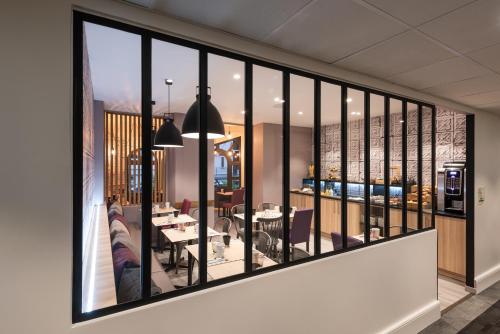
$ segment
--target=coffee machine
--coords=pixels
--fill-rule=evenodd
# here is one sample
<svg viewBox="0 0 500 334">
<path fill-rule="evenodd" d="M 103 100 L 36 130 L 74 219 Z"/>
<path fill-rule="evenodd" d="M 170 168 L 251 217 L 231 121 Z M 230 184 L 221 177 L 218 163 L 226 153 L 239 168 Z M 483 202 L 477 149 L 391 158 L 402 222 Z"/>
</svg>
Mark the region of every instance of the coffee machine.
<svg viewBox="0 0 500 334">
<path fill-rule="evenodd" d="M 443 211 L 459 214 L 466 214 L 466 173 L 465 162 L 461 161 L 457 162 L 447 162 L 443 164 L 443 168 L 438 169 L 437 178 L 437 211 Z"/>
</svg>

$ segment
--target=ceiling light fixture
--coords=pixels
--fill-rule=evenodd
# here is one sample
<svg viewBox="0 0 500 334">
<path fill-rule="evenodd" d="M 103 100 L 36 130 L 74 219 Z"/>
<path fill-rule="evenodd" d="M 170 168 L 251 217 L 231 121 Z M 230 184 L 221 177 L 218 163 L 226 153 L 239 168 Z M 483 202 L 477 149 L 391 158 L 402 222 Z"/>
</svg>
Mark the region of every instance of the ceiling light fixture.
<svg viewBox="0 0 500 334">
<path fill-rule="evenodd" d="M 235 73 L 234 75 L 233 73 L 233 79 L 238 80 L 242 77 L 241 76 L 239 73 Z"/>
<path fill-rule="evenodd" d="M 207 139 L 212 139 L 223 138 L 225 134 L 224 124 L 218 110 L 211 102 L 211 95 L 207 94 L 207 107 L 206 111 L 207 117 Z M 199 99 L 199 94 L 196 94 L 196 101 L 191 105 L 186 114 L 184 120 L 182 127 L 182 136 L 188 138 L 199 139 L 199 133 L 200 108 Z M 211 88 L 209 88 L 211 94 Z"/>
<path fill-rule="evenodd" d="M 351 103 L 352 102 L 352 98 L 348 97 L 346 100 L 347 103 Z"/>
<path fill-rule="evenodd" d="M 174 123 L 174 118 L 171 112 L 170 107 L 170 89 L 173 83 L 173 79 L 165 79 L 165 83 L 168 88 L 168 114 L 164 114 L 165 118 L 164 120 L 164 124 L 159 128 L 154 137 L 154 147 L 162 148 L 175 147 L 173 148 L 183 147 L 183 140 L 179 130 Z"/>
<path fill-rule="evenodd" d="M 298 115 L 303 115 L 303 113 L 304 112 L 300 111 L 299 110 Z"/>
</svg>

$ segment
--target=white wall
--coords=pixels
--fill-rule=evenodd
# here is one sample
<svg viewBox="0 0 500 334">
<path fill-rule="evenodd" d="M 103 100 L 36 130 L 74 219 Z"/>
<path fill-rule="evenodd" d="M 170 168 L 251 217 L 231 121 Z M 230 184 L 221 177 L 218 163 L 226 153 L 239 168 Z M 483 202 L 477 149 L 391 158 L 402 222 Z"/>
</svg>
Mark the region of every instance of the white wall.
<svg viewBox="0 0 500 334">
<path fill-rule="evenodd" d="M 253 53 L 275 61 L 407 95 L 459 110 L 473 112 L 470 108 L 419 93 L 372 78 L 348 72 L 308 59 L 287 54 L 276 49 L 239 39 L 234 36 L 197 27 L 112 1 L 96 0 L 20 1 L 3 4 L 0 14 L 0 33 L 2 45 L 0 96 L 2 103 L 0 129 L 0 147 L 3 154 L 0 177 L 3 190 L 0 194 L 0 263 L 2 267 L 0 290 L 0 333 L 136 333 L 148 330 L 193 332 L 197 329 L 220 331 L 216 325 L 205 326 L 220 306 L 241 310 L 244 304 L 254 318 L 260 316 L 259 328 L 275 328 L 279 315 L 287 317 L 288 321 L 280 324 L 280 330 L 292 333 L 310 331 L 312 322 L 319 327 L 315 332 L 330 332 L 332 327 L 342 332 L 371 333 L 381 331 L 403 319 L 416 318 L 419 310 L 428 311 L 417 323 L 420 327 L 437 317 L 436 294 L 436 236 L 434 231 L 272 274 L 170 301 L 152 305 L 73 327 L 71 323 L 72 215 L 72 139 L 71 8 L 74 4 L 162 30 L 203 40 L 213 44 Z M 477 140 L 489 154 L 480 154 L 478 147 L 476 168 L 492 178 L 496 171 L 483 166 L 492 162 L 495 146 L 485 140 Z M 493 239 L 496 211 L 488 206 L 489 210 L 478 208 L 478 217 L 490 231 L 476 234 Z M 497 252 L 498 242 L 481 245 L 476 241 L 480 256 Z M 484 139 L 499 129 L 488 125 L 488 115 L 483 121 L 478 117 L 478 126 L 492 133 L 477 133 Z M 477 260 L 478 271 L 499 261 L 496 254 L 487 261 Z M 240 322 L 236 323 L 242 332 L 255 333 L 255 329 Z M 494 192 L 487 187 L 489 206 L 495 201 Z M 191 313 L 202 317 L 200 322 L 192 321 Z M 226 317 L 232 326 L 238 317 Z M 258 312 L 257 304 L 266 308 L 266 312 Z M 415 333 L 408 326 L 401 332 Z M 361 276 L 360 268 L 368 269 Z"/>
<path fill-rule="evenodd" d="M 475 185 L 476 189 L 475 218 L 475 265 L 476 291 L 479 292 L 483 290 L 500 279 L 500 130 L 500 116 L 489 113 L 482 112 L 476 114 L 475 121 L 476 126 L 475 131 Z M 477 195 L 477 191 L 480 187 L 484 188 L 486 196 L 484 203 L 480 203 Z"/>
</svg>

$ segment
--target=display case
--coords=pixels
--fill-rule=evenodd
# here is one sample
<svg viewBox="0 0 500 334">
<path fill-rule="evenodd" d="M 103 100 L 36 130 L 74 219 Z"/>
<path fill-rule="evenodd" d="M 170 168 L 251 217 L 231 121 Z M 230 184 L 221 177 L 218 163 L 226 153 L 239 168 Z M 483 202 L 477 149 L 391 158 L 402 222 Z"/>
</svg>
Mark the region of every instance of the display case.
<svg viewBox="0 0 500 334">
<path fill-rule="evenodd" d="M 337 197 L 341 197 L 341 182 L 332 180 L 320 180 L 321 194 L 326 196 Z M 364 183 L 348 182 L 347 185 L 347 195 L 349 200 L 357 200 L 362 201 L 364 197 Z M 375 204 L 383 204 L 384 188 L 384 184 L 370 184 L 370 196 Z M 391 199 L 402 198 L 402 185 L 391 185 L 389 188 L 389 192 Z M 314 190 L 314 179 L 310 178 L 304 178 L 303 181 L 302 189 L 307 189 Z M 391 200 L 393 206 L 402 205 Z M 377 199 L 378 196 L 382 197 Z"/>
</svg>

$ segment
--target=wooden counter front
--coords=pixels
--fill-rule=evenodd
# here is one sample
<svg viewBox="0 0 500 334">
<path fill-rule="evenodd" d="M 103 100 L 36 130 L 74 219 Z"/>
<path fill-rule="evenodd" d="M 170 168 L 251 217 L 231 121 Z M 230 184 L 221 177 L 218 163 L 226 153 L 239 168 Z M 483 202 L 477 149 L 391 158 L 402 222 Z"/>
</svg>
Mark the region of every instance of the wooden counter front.
<svg viewBox="0 0 500 334">
<path fill-rule="evenodd" d="M 440 273 L 461 280 L 465 280 L 465 219 L 445 216 L 436 214 L 435 219 L 438 236 L 438 268 Z M 321 232 L 324 238 L 330 238 L 330 232 L 341 232 L 341 203 L 340 199 L 321 196 Z M 361 219 L 363 213 L 364 207 L 362 203 L 348 201 L 348 235 L 355 235 L 363 233 Z M 314 196 L 311 194 L 306 194 L 295 192 L 290 192 L 290 205 L 299 208 L 314 208 Z M 401 233 L 402 215 L 402 210 L 398 208 L 390 208 L 391 237 Z M 407 210 L 407 221 L 408 231 L 417 230 L 418 212 Z M 428 210 L 424 211 L 423 222 L 423 228 L 431 227 L 432 223 L 432 218 L 431 214 Z"/>
<path fill-rule="evenodd" d="M 437 215 L 435 217 L 436 226 L 438 237 L 438 268 L 440 273 L 447 276 L 464 281 L 465 280 L 466 250 L 466 220 L 462 218 L 459 218 Z"/>
</svg>

